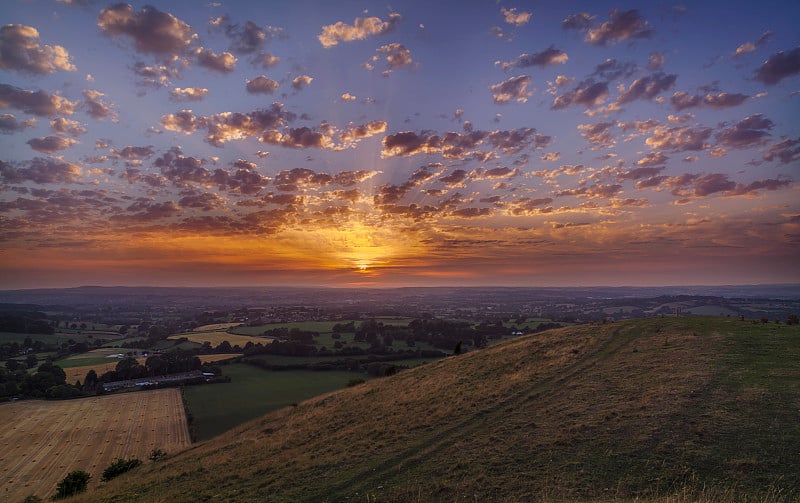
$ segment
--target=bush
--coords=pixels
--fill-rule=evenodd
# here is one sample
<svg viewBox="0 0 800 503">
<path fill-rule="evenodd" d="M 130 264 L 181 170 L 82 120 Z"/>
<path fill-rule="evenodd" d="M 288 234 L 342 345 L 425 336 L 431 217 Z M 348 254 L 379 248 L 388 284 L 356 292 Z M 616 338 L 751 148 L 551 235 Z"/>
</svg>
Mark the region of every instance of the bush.
<svg viewBox="0 0 800 503">
<path fill-rule="evenodd" d="M 160 449 L 153 449 L 148 456 L 148 459 L 154 462 L 158 461 L 162 459 L 166 458 L 167 454 L 166 452 Z"/>
<path fill-rule="evenodd" d="M 142 464 L 141 460 L 134 458 L 126 460 L 120 458 L 116 460 L 103 471 L 102 478 L 103 481 L 108 481 L 138 466 Z"/>
<path fill-rule="evenodd" d="M 90 474 L 81 470 L 77 470 L 72 472 L 71 472 L 58 484 L 56 493 L 53 499 L 63 499 L 86 491 L 89 479 L 92 478 Z"/>
</svg>

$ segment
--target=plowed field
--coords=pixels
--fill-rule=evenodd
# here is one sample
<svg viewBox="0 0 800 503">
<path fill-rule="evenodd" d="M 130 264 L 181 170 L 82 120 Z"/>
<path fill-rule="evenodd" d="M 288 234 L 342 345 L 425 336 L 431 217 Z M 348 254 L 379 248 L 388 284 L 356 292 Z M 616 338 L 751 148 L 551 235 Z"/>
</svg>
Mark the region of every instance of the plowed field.
<svg viewBox="0 0 800 503">
<path fill-rule="evenodd" d="M 148 454 L 157 447 L 172 455 L 191 444 L 180 392 L 174 388 L 64 401 L 50 401 L 30 400 L 0 405 L 0 473 L 0 501 L 17 502 L 32 494 L 46 499 L 53 495 L 58 482 L 72 470 L 85 470 L 91 474 L 90 486 L 99 483 L 104 469 L 117 458 L 138 458 L 148 464 Z"/>
</svg>

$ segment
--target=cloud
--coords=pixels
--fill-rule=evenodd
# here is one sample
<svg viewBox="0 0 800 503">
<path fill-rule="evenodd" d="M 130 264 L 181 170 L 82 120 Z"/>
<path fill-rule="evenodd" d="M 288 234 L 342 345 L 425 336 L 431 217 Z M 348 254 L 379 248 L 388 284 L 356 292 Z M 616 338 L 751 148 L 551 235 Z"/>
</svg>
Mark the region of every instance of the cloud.
<svg viewBox="0 0 800 503">
<path fill-rule="evenodd" d="M 748 42 L 744 43 L 737 47 L 734 53 L 733 57 L 740 57 L 750 52 L 752 52 L 766 44 L 773 34 L 771 31 L 765 31 L 759 38 L 756 42 Z"/>
<path fill-rule="evenodd" d="M 552 212 L 552 208 L 543 208 L 541 207 L 552 203 L 553 199 L 549 197 L 532 199 L 532 198 L 525 197 L 508 204 L 507 212 L 512 215 L 517 216 L 529 216 L 539 214 Z"/>
<path fill-rule="evenodd" d="M 659 126 L 654 129 L 652 136 L 646 139 L 645 143 L 654 149 L 672 151 L 696 151 L 703 150 L 709 146 L 705 143 L 710 137 L 712 132 L 712 128 L 693 128 L 689 126 L 666 128 L 668 127 Z"/>
<path fill-rule="evenodd" d="M 187 208 L 198 209 L 202 211 L 211 211 L 225 206 L 225 199 L 219 196 L 218 194 L 209 192 L 197 192 L 191 191 L 178 200 L 178 205 L 183 208 Z"/>
<path fill-rule="evenodd" d="M 33 127 L 37 124 L 35 119 L 29 119 L 19 122 L 13 114 L 0 114 L 0 134 L 10 134 L 21 131 L 27 128 Z"/>
<path fill-rule="evenodd" d="M 395 69 L 413 65 L 413 61 L 411 51 L 401 44 L 397 43 L 391 43 L 380 47 L 376 50 L 376 54 L 366 63 L 363 66 L 369 70 L 374 70 L 376 63 L 383 59 L 386 61 L 386 69 L 383 73 L 385 77 Z"/>
<path fill-rule="evenodd" d="M 343 93 L 340 97 L 342 101 L 347 102 L 355 101 L 357 99 L 356 96 L 352 95 L 351 94 L 346 92 L 347 93 Z"/>
<path fill-rule="evenodd" d="M 786 179 L 764 179 L 745 184 L 736 184 L 736 187 L 728 194 L 734 196 L 749 196 L 758 194 L 762 190 L 773 191 L 793 186 L 793 181 Z"/>
<path fill-rule="evenodd" d="M 507 9 L 505 8 L 501 8 L 501 13 L 503 14 L 505 22 L 512 25 L 519 27 L 524 25 L 530 21 L 532 14 L 528 12 L 517 12 L 516 8 Z"/>
<path fill-rule="evenodd" d="M 231 41 L 230 50 L 238 54 L 251 54 L 257 51 L 263 47 L 265 43 L 275 38 L 284 38 L 285 34 L 283 28 L 268 26 L 261 28 L 253 22 L 248 20 L 243 26 L 235 25 L 227 25 L 225 28 L 225 34 Z M 222 21 L 228 21 L 224 17 Z"/>
<path fill-rule="evenodd" d="M 319 148 L 333 148 L 334 145 L 331 137 L 323 132 L 313 130 L 305 126 L 298 128 L 290 128 L 284 133 L 277 130 L 266 131 L 259 140 L 264 143 L 278 145 L 290 148 L 308 148 L 312 147 Z"/>
<path fill-rule="evenodd" d="M 467 180 L 468 174 L 465 170 L 461 169 L 456 169 L 448 175 L 440 178 L 438 180 L 444 183 L 449 187 L 460 186 L 466 178 Z"/>
<path fill-rule="evenodd" d="M 109 117 L 116 120 L 116 113 L 110 108 L 112 107 L 100 99 L 105 94 L 95 90 L 84 90 L 82 93 L 86 99 L 83 104 L 87 114 L 96 119 L 101 120 Z"/>
<path fill-rule="evenodd" d="M 149 159 L 154 153 L 152 146 L 146 146 L 142 147 L 136 146 L 127 146 L 120 150 L 111 149 L 111 153 L 114 158 L 129 159 Z"/>
<path fill-rule="evenodd" d="M 743 119 L 731 127 L 723 129 L 717 133 L 716 137 L 719 143 L 727 147 L 740 148 L 746 148 L 766 144 L 771 133 L 766 132 L 774 126 L 773 122 L 759 114 L 754 114 Z"/>
<path fill-rule="evenodd" d="M 340 21 L 332 25 L 323 26 L 321 34 L 317 37 L 322 46 L 326 48 L 336 46 L 340 42 L 345 42 L 365 39 L 370 36 L 386 34 L 394 30 L 394 29 L 401 19 L 400 13 L 390 13 L 388 19 L 384 21 L 377 17 L 355 18 L 353 25 L 348 25 Z"/>
<path fill-rule="evenodd" d="M 488 86 L 492 93 L 492 97 L 495 104 L 505 104 L 512 101 L 523 102 L 527 102 L 528 97 L 532 96 L 532 92 L 527 90 L 528 85 L 532 82 L 531 77 L 523 75 L 511 78 L 503 82 Z"/>
<path fill-rule="evenodd" d="M 19 88 L 5 84 L 0 84 L 0 108 L 17 108 L 25 113 L 45 117 L 51 117 L 55 115 L 70 115 L 74 113 L 77 104 L 55 94 L 51 95 L 43 91 L 32 91 Z"/>
<path fill-rule="evenodd" d="M 294 169 L 282 171 L 276 175 L 274 182 L 275 187 L 279 190 L 286 192 L 293 192 L 305 187 L 311 188 L 329 186 L 327 185 L 336 184 L 345 187 L 350 187 L 375 176 L 378 172 L 370 171 L 346 171 L 333 175 L 325 173 L 319 173 L 307 168 L 294 168 Z"/>
<path fill-rule="evenodd" d="M 672 115 L 672 114 L 667 117 L 669 122 L 675 124 L 681 124 L 685 123 L 694 118 L 694 115 L 690 113 L 687 113 L 682 115 Z"/>
<path fill-rule="evenodd" d="M 295 114 L 284 110 L 282 104 L 274 103 L 270 108 L 246 113 L 232 112 L 223 112 L 209 116 L 195 116 L 191 110 L 184 110 L 175 114 L 169 114 L 162 117 L 160 123 L 167 130 L 189 134 L 197 130 L 203 130 L 207 132 L 205 140 L 212 145 L 221 146 L 228 141 L 263 135 L 266 131 L 283 126 L 295 119 Z"/>
<path fill-rule="evenodd" d="M 571 29 L 584 30 L 593 25 L 594 20 L 596 17 L 584 12 L 575 14 L 569 16 L 562 21 L 562 29 Z"/>
<path fill-rule="evenodd" d="M 139 198 L 138 200 L 125 209 L 132 214 L 124 215 L 112 215 L 109 219 L 113 221 L 130 222 L 147 222 L 157 220 L 174 216 L 180 213 L 180 209 L 177 203 L 173 201 L 157 202 L 144 198 Z"/>
<path fill-rule="evenodd" d="M 581 198 L 609 198 L 615 196 L 623 190 L 622 186 L 618 184 L 598 185 L 591 186 L 574 189 L 570 189 L 559 191 L 555 193 L 555 197 L 569 196 L 573 196 Z"/>
<path fill-rule="evenodd" d="M 472 131 L 466 134 L 462 134 L 455 132 L 448 132 L 441 136 L 430 132 L 417 133 L 413 132 L 401 132 L 384 137 L 381 158 L 437 153 L 448 159 L 462 159 L 473 158 L 484 159 L 497 152 L 505 154 L 512 154 L 532 145 L 538 148 L 544 148 L 552 139 L 548 136 L 537 134 L 534 128 L 522 128 L 514 130 L 506 130 L 489 132 L 485 131 Z M 493 147 L 491 152 L 477 150 L 487 142 Z"/>
<path fill-rule="evenodd" d="M 491 208 L 485 208 L 470 207 L 466 208 L 462 208 L 451 211 L 450 214 L 452 216 L 464 218 L 476 218 L 486 216 L 490 216 L 492 212 Z"/>
<path fill-rule="evenodd" d="M 307 75 L 302 75 L 295 77 L 292 81 L 292 86 L 295 90 L 299 91 L 308 86 L 314 79 Z"/>
<path fill-rule="evenodd" d="M 233 72 L 238 60 L 232 53 L 226 51 L 220 54 L 217 54 L 210 49 L 206 49 L 198 48 L 196 53 L 198 65 L 209 69 L 210 70 L 225 74 Z"/>
<path fill-rule="evenodd" d="M 703 197 L 719 193 L 725 196 L 752 196 L 763 190 L 772 191 L 791 186 L 792 182 L 787 179 L 763 179 L 746 184 L 736 183 L 730 179 L 727 174 L 714 173 L 706 174 L 687 174 L 666 178 L 663 182 L 666 187 L 670 189 L 673 195 L 684 198 Z"/>
<path fill-rule="evenodd" d="M 648 64 L 647 66 L 648 70 L 655 71 L 659 70 L 663 67 L 665 60 L 664 54 L 659 53 L 655 52 L 651 53 L 648 59 Z"/>
<path fill-rule="evenodd" d="M 777 84 L 781 80 L 795 74 L 800 73 L 800 46 L 787 52 L 781 51 L 772 55 L 755 71 L 754 78 L 763 83 L 769 85 Z"/>
<path fill-rule="evenodd" d="M 175 87 L 170 93 L 170 100 L 176 102 L 183 102 L 200 101 L 205 97 L 208 92 L 207 88 L 190 87 L 184 88 Z"/>
<path fill-rule="evenodd" d="M 158 64 L 154 65 L 148 65 L 143 62 L 138 62 L 130 69 L 137 75 L 141 77 L 137 85 L 158 89 L 169 86 L 171 78 L 175 78 L 179 76 L 179 72 L 176 68 L 171 68 L 165 65 Z"/>
<path fill-rule="evenodd" d="M 662 72 L 658 72 L 651 75 L 637 79 L 625 91 L 621 93 L 617 100 L 617 104 L 626 104 L 638 99 L 652 100 L 660 93 L 672 88 L 677 78 L 676 74 L 665 74 Z"/>
<path fill-rule="evenodd" d="M 634 38 L 648 38 L 652 35 L 652 31 L 649 27 L 649 23 L 641 16 L 637 10 L 621 11 L 615 9 L 609 15 L 609 20 L 596 28 L 589 29 L 585 38 L 586 42 L 592 45 L 598 45 L 603 46 Z"/>
<path fill-rule="evenodd" d="M 721 92 L 716 94 L 710 93 L 702 96 L 698 95 L 690 95 L 682 90 L 674 93 L 670 100 L 671 105 L 675 110 L 680 111 L 685 109 L 705 107 L 716 109 L 724 109 L 740 105 L 750 97 L 739 93 L 732 94 Z"/>
<path fill-rule="evenodd" d="M 555 64 L 563 64 L 567 62 L 568 58 L 567 53 L 551 46 L 551 47 L 540 52 L 530 54 L 524 53 L 520 55 L 517 59 L 512 61 L 499 63 L 500 67 L 505 71 L 514 68 L 523 68 L 535 66 L 545 67 Z"/>
<path fill-rule="evenodd" d="M 119 3 L 101 10 L 98 19 L 98 26 L 103 34 L 110 36 L 126 36 L 133 40 L 136 51 L 167 56 L 180 54 L 188 47 L 192 40 L 192 30 L 190 26 L 171 14 L 162 12 L 151 6 L 145 6 L 137 13 L 130 4 Z"/>
<path fill-rule="evenodd" d="M 653 119 L 649 119 L 645 121 L 617 122 L 617 126 L 624 132 L 635 131 L 626 139 L 629 139 L 651 131 L 660 125 L 660 123 Z"/>
<path fill-rule="evenodd" d="M 20 72 L 41 75 L 55 72 L 59 70 L 68 71 L 75 71 L 76 67 L 71 63 L 68 51 L 62 46 L 38 45 L 39 33 L 36 28 L 19 24 L 8 24 L 0 28 L 0 69 L 12 70 Z"/>
<path fill-rule="evenodd" d="M 27 181 L 31 181 L 38 184 L 61 183 L 77 183 L 81 174 L 81 170 L 77 165 L 57 159 L 37 157 L 29 161 L 20 164 L 25 167 L 16 168 L 7 163 L 0 161 L 0 178 L 7 183 L 21 183 Z"/>
<path fill-rule="evenodd" d="M 278 65 L 281 61 L 280 57 L 275 56 L 272 54 L 266 53 L 258 55 L 255 59 L 254 63 L 258 64 L 264 69 L 268 69 Z"/>
<path fill-rule="evenodd" d="M 263 75 L 262 75 L 246 81 L 246 91 L 251 94 L 272 94 L 279 86 L 278 82 Z"/>
<path fill-rule="evenodd" d="M 253 195 L 258 193 L 269 184 L 269 178 L 262 175 L 258 172 L 255 164 L 239 160 L 232 165 L 237 169 L 232 173 L 219 169 L 215 170 L 212 176 L 213 182 L 219 186 L 221 190 L 228 190 L 237 192 L 247 195 Z"/>
<path fill-rule="evenodd" d="M 192 183 L 203 184 L 208 184 L 211 180 L 211 172 L 203 166 L 204 161 L 190 156 L 184 156 L 179 148 L 174 148 L 159 157 L 153 162 L 153 166 L 158 167 L 165 178 L 177 186 L 182 187 Z"/>
<path fill-rule="evenodd" d="M 669 158 L 660 152 L 656 151 L 657 152 L 651 152 L 647 154 L 635 163 L 639 166 L 656 166 L 660 164 L 665 164 Z"/>
<path fill-rule="evenodd" d="M 602 63 L 596 66 L 591 76 L 599 76 L 604 80 L 609 82 L 617 79 L 621 77 L 629 77 L 637 71 L 637 64 L 630 62 L 620 62 L 613 58 L 608 58 Z"/>
<path fill-rule="evenodd" d="M 649 178 L 651 179 L 665 169 L 664 166 L 658 167 L 651 167 L 655 164 L 661 164 L 659 163 L 650 163 L 648 162 L 640 164 L 641 161 L 636 163 L 641 166 L 648 166 L 646 167 L 642 167 L 619 173 L 617 180 L 621 182 L 627 180 L 639 180 L 643 178 Z M 664 156 L 660 153 L 656 153 L 657 156 Z M 646 156 L 643 160 L 648 158 Z"/>
<path fill-rule="evenodd" d="M 50 154 L 66 149 L 77 143 L 77 140 L 70 138 L 65 138 L 53 136 L 48 136 L 46 137 L 40 137 L 34 138 L 26 142 L 33 149 L 40 152 Z"/>
<path fill-rule="evenodd" d="M 375 120 L 363 125 L 350 125 L 339 137 L 339 139 L 343 145 L 342 149 L 354 146 L 360 140 L 366 138 L 385 132 L 388 124 L 384 121 Z"/>
<path fill-rule="evenodd" d="M 576 87 L 564 94 L 555 98 L 552 105 L 551 109 L 563 109 L 573 105 L 582 105 L 589 108 L 604 102 L 609 93 L 607 82 L 595 82 L 590 78 L 579 83 Z"/>
<path fill-rule="evenodd" d="M 781 163 L 786 164 L 791 163 L 800 159 L 800 138 L 795 140 L 787 138 L 771 146 L 768 151 L 763 157 L 765 160 L 770 161 L 779 160 Z"/>
<path fill-rule="evenodd" d="M 87 131 L 86 127 L 77 121 L 72 120 L 61 117 L 50 121 L 51 128 L 55 133 L 64 134 L 75 137 L 86 133 Z"/>
<path fill-rule="evenodd" d="M 614 145 L 616 142 L 615 138 L 611 135 L 610 130 L 615 126 L 615 122 L 601 122 L 593 124 L 581 124 L 577 126 L 578 130 L 582 131 L 581 136 L 597 147 L 604 147 L 608 148 Z"/>
</svg>

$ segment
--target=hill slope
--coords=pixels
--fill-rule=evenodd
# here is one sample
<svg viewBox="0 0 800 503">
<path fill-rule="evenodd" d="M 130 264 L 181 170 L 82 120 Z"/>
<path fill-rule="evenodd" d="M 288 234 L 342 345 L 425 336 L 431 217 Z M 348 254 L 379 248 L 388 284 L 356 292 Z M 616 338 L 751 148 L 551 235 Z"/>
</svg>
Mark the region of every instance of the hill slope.
<svg viewBox="0 0 800 503">
<path fill-rule="evenodd" d="M 689 494 L 690 498 L 736 501 L 759 497 L 777 501 L 800 498 L 800 368 L 800 332 L 796 326 L 754 324 L 725 318 L 646 319 L 605 325 L 587 325 L 549 331 L 444 360 L 324 396 L 270 414 L 158 464 L 151 463 L 93 490 L 75 501 L 489 501 L 612 499 Z"/>
</svg>

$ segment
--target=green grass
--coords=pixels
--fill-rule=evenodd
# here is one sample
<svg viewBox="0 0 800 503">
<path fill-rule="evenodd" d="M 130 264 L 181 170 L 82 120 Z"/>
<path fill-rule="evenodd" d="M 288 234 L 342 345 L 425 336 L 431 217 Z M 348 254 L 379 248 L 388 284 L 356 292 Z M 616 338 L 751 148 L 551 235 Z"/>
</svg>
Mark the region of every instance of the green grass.
<svg viewBox="0 0 800 503">
<path fill-rule="evenodd" d="M 0 343 L 13 342 L 23 343 L 25 339 L 29 337 L 33 341 L 41 341 L 46 344 L 60 344 L 71 339 L 77 342 L 85 342 L 90 339 L 87 334 L 30 334 L 20 333 L 0 332 Z"/>
<path fill-rule="evenodd" d="M 59 360 L 54 363 L 63 369 L 69 368 L 110 363 L 120 361 L 116 359 L 105 357 L 89 357 L 85 358 L 70 358 Z"/>
<path fill-rule="evenodd" d="M 192 418 L 192 428 L 197 440 L 206 440 L 249 420 L 259 417 L 267 413 L 337 389 L 344 388 L 352 378 L 365 378 L 364 374 L 352 372 L 328 371 L 323 372 L 305 371 L 268 371 L 245 364 L 234 364 L 223 367 L 223 375 L 230 376 L 232 382 L 184 387 L 184 399 Z"/>
</svg>

